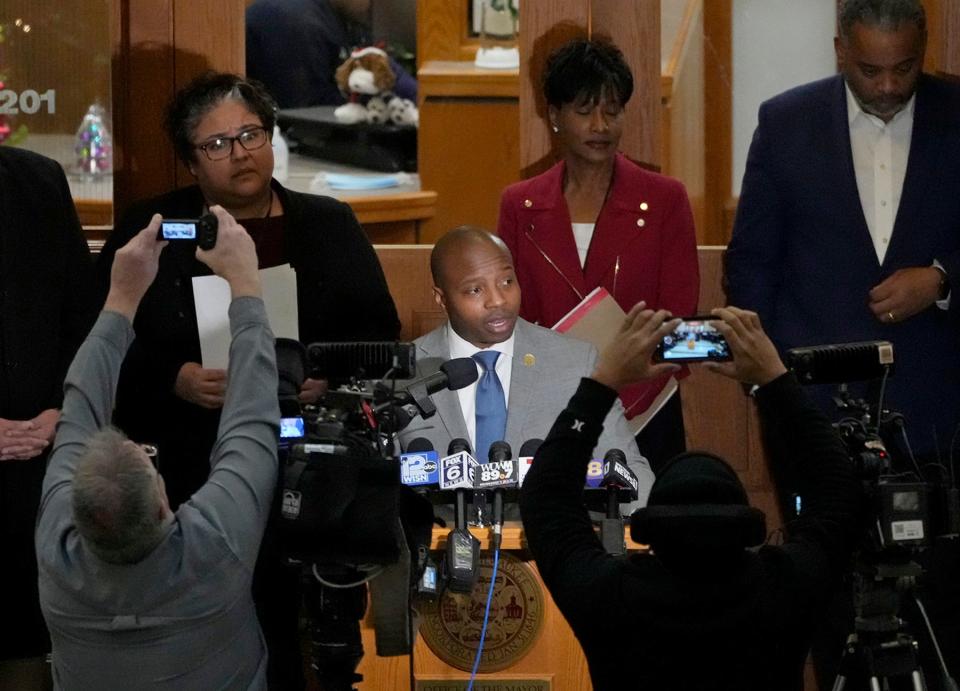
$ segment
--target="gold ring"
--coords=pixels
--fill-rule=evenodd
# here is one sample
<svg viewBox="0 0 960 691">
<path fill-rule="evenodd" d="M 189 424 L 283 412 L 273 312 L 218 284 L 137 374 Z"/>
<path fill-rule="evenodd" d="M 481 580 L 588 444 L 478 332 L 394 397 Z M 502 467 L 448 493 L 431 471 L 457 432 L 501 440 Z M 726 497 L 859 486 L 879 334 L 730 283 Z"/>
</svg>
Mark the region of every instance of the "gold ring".
<svg viewBox="0 0 960 691">
<path fill-rule="evenodd" d="M 895 320 L 895 316 L 893 312 L 888 310 L 887 315 L 890 322 L 894 322 Z"/>
</svg>

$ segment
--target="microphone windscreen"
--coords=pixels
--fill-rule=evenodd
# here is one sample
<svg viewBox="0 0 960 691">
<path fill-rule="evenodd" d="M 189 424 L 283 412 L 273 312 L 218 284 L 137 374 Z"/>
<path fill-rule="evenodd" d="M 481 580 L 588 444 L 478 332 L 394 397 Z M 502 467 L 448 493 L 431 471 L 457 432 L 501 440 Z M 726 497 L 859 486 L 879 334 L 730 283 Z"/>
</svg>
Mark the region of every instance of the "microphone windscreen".
<svg viewBox="0 0 960 691">
<path fill-rule="evenodd" d="M 275 348 L 278 372 L 281 386 L 288 382 L 296 385 L 298 392 L 300 386 L 306 378 L 307 368 L 307 359 L 306 350 L 302 343 L 294 339 L 284 338 L 275 338 Z"/>
<path fill-rule="evenodd" d="M 447 456 L 453 455 L 458 453 L 465 452 L 469 454 L 472 453 L 469 443 L 466 439 L 460 438 L 451 439 L 447 452 Z"/>
<path fill-rule="evenodd" d="M 510 460 L 512 457 L 512 450 L 508 442 L 502 441 L 493 441 L 489 447 L 488 460 L 490 462 Z"/>
<path fill-rule="evenodd" d="M 457 390 L 468 386 L 477 381 L 478 377 L 478 372 L 476 362 L 471 358 L 457 358 L 445 362 L 440 366 L 440 370 L 448 377 L 447 389 L 452 390 Z"/>
<path fill-rule="evenodd" d="M 535 438 L 536 439 L 530 439 L 526 441 L 521 445 L 518 457 L 521 458 L 535 456 L 539 448 L 542 444 L 544 440 Z"/>
<path fill-rule="evenodd" d="M 433 451 L 435 450 L 432 443 L 426 438 L 419 437 L 410 441 L 406 446 L 406 453 L 419 453 Z"/>
<path fill-rule="evenodd" d="M 622 464 L 626 465 L 626 458 L 625 453 L 621 450 L 616 448 L 612 448 L 605 453 L 604 458 L 604 462 L 619 462 Z"/>
</svg>

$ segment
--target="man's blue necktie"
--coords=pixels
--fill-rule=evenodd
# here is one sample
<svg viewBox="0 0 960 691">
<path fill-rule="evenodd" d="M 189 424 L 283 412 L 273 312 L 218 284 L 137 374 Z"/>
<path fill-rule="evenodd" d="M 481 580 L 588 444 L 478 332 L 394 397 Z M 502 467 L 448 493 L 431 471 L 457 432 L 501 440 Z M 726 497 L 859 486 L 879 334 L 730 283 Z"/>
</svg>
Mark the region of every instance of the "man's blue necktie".
<svg viewBox="0 0 960 691">
<path fill-rule="evenodd" d="M 501 352 L 495 351 L 482 351 L 473 355 L 473 359 L 479 363 L 483 371 L 476 388 L 476 432 L 475 436 L 476 440 L 475 450 L 477 460 L 482 463 L 487 462 L 490 445 L 495 441 L 504 440 L 507 415 L 504 392 L 499 378 L 495 370 L 495 364 Z"/>
</svg>

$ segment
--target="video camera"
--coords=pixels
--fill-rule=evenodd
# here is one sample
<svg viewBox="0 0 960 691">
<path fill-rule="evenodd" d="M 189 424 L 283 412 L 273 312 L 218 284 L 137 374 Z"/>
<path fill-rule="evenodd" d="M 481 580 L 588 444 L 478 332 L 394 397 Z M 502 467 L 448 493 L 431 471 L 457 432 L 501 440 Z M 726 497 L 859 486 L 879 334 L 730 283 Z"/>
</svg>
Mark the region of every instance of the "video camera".
<svg viewBox="0 0 960 691">
<path fill-rule="evenodd" d="M 443 389 L 463 388 L 477 379 L 476 365 L 469 359 L 445 362 L 437 373 L 398 388 L 396 380 L 412 378 L 416 368 L 412 343 L 372 343 L 312 344 L 307 347 L 292 339 L 276 339 L 282 419 L 279 442 L 280 472 L 277 530 L 285 563 L 300 567 L 307 576 L 305 598 L 310 615 L 313 660 L 323 690 L 348 689 L 361 678 L 354 671 L 363 654 L 359 624 L 366 611 L 367 585 L 374 603 L 374 622 L 378 656 L 408 655 L 413 641 L 409 601 L 427 563 L 433 517 L 431 503 L 400 482 L 400 464 L 394 456 L 394 436 L 417 414 L 427 418 L 436 412 L 429 395 Z M 339 387 L 328 391 L 315 403 L 302 405 L 297 397 L 306 378 L 322 378 Z"/>
<path fill-rule="evenodd" d="M 958 533 L 957 490 L 942 478 L 927 479 L 908 445 L 903 414 L 883 408 L 887 378 L 893 374 L 894 360 L 893 344 L 881 341 L 796 348 L 787 352 L 786 363 L 802 384 L 840 384 L 833 400 L 842 417 L 833 424 L 853 465 L 862 490 L 862 537 L 854 556 L 851 584 L 855 617 L 853 631 L 849 636 L 837 682 L 841 689 L 851 666 L 866 665 L 859 673 L 875 681 L 882 675 L 922 679 L 915 638 L 906 631 L 901 611 L 907 597 L 923 612 L 917 592 L 924 572 L 923 555 L 937 537 Z M 847 386 L 852 381 L 872 381 L 879 384 L 876 404 L 853 396 Z M 904 440 L 904 453 L 889 453 L 893 441 Z M 943 660 L 939 657 L 940 677 L 950 679 Z M 802 496 L 795 495 L 796 514 L 802 515 Z M 934 648 L 938 647 L 935 633 L 926 621 Z"/>
</svg>

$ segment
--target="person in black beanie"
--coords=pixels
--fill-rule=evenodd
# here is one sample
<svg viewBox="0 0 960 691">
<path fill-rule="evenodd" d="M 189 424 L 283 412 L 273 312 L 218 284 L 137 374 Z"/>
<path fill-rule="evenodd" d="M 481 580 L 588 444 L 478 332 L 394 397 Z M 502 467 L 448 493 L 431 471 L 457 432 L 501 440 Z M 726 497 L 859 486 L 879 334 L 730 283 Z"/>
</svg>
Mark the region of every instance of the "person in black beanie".
<svg viewBox="0 0 960 691">
<path fill-rule="evenodd" d="M 582 503 L 583 475 L 606 414 L 623 385 L 667 372 L 672 365 L 650 363 L 657 342 L 677 325 L 665 311 L 647 310 L 642 302 L 630 312 L 613 344 L 603 353 L 591 378 L 584 378 L 539 451 L 522 488 L 520 502 L 527 542 L 545 583 L 584 649 L 595 691 L 618 689 L 778 691 L 802 689 L 802 669 L 812 629 L 857 540 L 858 491 L 852 468 L 841 442 L 826 418 L 808 402 L 795 377 L 786 370 L 755 314 L 732 307 L 713 310 L 718 329 L 729 342 L 734 361 L 705 365 L 712 370 L 756 387 L 753 396 L 774 447 L 769 449 L 773 464 L 790 464 L 803 480 L 804 514 L 787 528 L 784 544 L 751 549 L 765 540 L 763 513 L 748 506 L 747 493 L 732 467 L 714 454 L 687 452 L 667 462 L 653 486 L 647 507 L 636 511 L 631 521 L 633 539 L 650 545 L 651 551 L 615 558 L 604 551 Z"/>
</svg>

